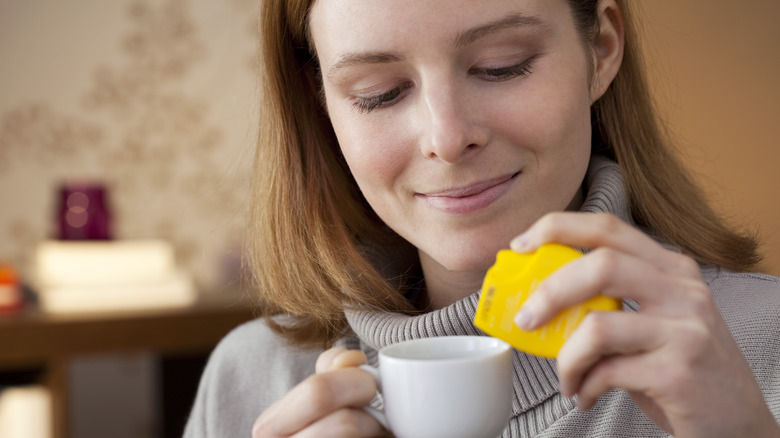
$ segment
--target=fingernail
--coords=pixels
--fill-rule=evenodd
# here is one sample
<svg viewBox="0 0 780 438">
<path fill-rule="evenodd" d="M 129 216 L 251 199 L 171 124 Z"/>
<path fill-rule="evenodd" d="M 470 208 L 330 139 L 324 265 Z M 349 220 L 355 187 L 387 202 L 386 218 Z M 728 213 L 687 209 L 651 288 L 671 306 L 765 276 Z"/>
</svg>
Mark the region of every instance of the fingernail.
<svg viewBox="0 0 780 438">
<path fill-rule="evenodd" d="M 535 322 L 535 317 L 532 312 L 527 306 L 523 306 L 520 310 L 516 315 L 514 319 L 514 323 L 521 329 L 526 331 L 530 331 L 534 328 Z"/>
<path fill-rule="evenodd" d="M 517 252 L 524 252 L 529 248 L 530 244 L 530 239 L 528 233 L 524 233 L 514 238 L 510 243 L 510 248 Z"/>
</svg>

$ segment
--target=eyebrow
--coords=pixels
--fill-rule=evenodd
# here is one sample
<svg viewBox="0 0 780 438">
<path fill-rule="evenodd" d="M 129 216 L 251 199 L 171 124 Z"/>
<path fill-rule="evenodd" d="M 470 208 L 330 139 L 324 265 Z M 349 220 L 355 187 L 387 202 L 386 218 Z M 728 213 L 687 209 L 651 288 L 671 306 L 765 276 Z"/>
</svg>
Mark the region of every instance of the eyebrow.
<svg viewBox="0 0 780 438">
<path fill-rule="evenodd" d="M 529 27 L 542 29 L 548 27 L 547 23 L 539 17 L 522 13 L 515 13 L 500 19 L 465 31 L 456 36 L 453 44 L 457 47 L 462 47 L 471 44 L 477 40 L 488 35 L 508 28 L 523 27 Z"/>
<path fill-rule="evenodd" d="M 548 24 L 538 17 L 521 13 L 515 13 L 492 22 L 481 25 L 458 34 L 454 40 L 455 47 L 462 47 L 471 44 L 479 39 L 488 35 L 508 28 L 523 27 L 533 27 L 542 29 L 548 27 Z M 384 64 L 401 61 L 405 59 L 400 53 L 378 51 L 376 52 L 367 52 L 347 53 L 339 57 L 338 61 L 329 69 L 328 77 L 332 77 L 338 71 L 351 66 L 365 64 Z"/>
<path fill-rule="evenodd" d="M 404 58 L 402 55 L 390 52 L 366 52 L 364 53 L 348 53 L 339 57 L 339 60 L 329 69 L 328 76 L 331 77 L 337 71 L 354 65 L 367 64 L 382 64 L 402 61 Z"/>
</svg>

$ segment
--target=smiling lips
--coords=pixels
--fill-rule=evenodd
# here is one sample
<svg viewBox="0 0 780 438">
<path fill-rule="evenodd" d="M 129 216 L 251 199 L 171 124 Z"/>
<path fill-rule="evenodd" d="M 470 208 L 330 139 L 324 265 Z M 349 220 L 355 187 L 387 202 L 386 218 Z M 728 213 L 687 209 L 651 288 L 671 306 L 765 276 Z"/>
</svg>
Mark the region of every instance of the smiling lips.
<svg viewBox="0 0 780 438">
<path fill-rule="evenodd" d="M 520 173 L 506 175 L 477 183 L 469 186 L 445 190 L 440 192 L 430 193 L 417 193 L 415 196 L 420 199 L 428 206 L 432 208 L 446 213 L 457 214 L 468 214 L 485 208 L 491 204 L 507 192 Z"/>
</svg>

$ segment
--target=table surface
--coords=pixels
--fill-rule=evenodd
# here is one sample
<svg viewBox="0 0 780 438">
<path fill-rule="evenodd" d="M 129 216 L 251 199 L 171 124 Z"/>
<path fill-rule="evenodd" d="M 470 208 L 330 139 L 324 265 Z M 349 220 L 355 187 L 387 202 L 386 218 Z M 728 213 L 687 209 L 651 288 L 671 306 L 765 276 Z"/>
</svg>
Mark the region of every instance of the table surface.
<svg viewBox="0 0 780 438">
<path fill-rule="evenodd" d="M 249 299 L 233 293 L 202 297 L 193 305 L 184 307 L 136 311 L 71 314 L 49 314 L 35 308 L 28 308 L 18 313 L 0 315 L 0 373 L 29 369 L 43 369 L 41 382 L 47 386 L 52 398 L 52 420 L 51 429 L 53 438 L 70 438 L 69 415 L 70 386 L 68 378 L 68 361 L 77 355 L 135 351 L 149 352 L 161 356 L 171 356 L 195 353 L 208 354 L 227 333 L 237 326 L 256 317 L 258 312 Z"/>
<path fill-rule="evenodd" d="M 176 308 L 136 311 L 75 314 L 48 314 L 37 309 L 26 309 L 16 314 L 0 315 L 0 369 L 15 368 L 40 364 L 54 357 L 66 357 L 81 354 L 99 353 L 115 351 L 146 350 L 161 354 L 175 354 L 209 350 L 233 328 L 255 317 L 257 312 L 248 300 L 235 295 L 227 297 L 202 299 L 192 306 Z"/>
</svg>

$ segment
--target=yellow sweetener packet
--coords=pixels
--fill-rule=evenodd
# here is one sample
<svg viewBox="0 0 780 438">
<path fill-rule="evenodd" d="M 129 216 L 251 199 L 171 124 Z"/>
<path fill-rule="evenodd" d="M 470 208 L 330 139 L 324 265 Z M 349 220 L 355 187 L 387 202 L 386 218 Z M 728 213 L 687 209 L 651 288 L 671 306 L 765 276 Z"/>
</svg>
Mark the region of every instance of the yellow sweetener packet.
<svg viewBox="0 0 780 438">
<path fill-rule="evenodd" d="M 588 312 L 619 310 L 622 304 L 618 299 L 602 296 L 597 296 L 585 302 L 567 309 L 543 326 L 531 332 L 523 331 L 514 324 L 514 318 L 522 305 L 535 291 L 540 283 L 549 275 L 563 265 L 581 256 L 581 253 L 567 246 L 549 243 L 543 245 L 532 253 L 522 254 L 509 250 L 498 251 L 496 262 L 488 271 L 484 280 L 481 295 L 473 323 L 485 333 L 505 341 L 517 349 L 535 355 L 554 359 L 564 343 L 574 331 Z"/>
</svg>

